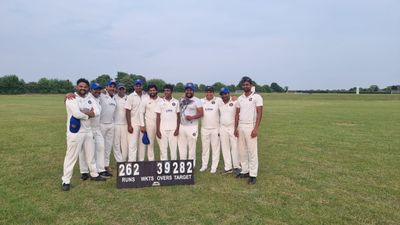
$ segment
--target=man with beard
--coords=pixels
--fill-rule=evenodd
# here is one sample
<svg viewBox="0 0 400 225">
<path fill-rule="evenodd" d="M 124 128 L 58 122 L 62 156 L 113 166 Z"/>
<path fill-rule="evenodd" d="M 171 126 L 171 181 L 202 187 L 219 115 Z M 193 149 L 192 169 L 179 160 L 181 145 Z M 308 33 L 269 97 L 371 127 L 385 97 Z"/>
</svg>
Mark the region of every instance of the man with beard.
<svg viewBox="0 0 400 225">
<path fill-rule="evenodd" d="M 125 109 L 125 105 L 127 98 L 125 85 L 123 83 L 119 83 L 117 87 L 118 91 L 118 94 L 114 96 L 116 103 L 116 108 L 114 116 L 114 124 L 115 129 L 114 142 L 114 149 L 117 151 L 121 152 L 122 157 L 122 161 L 128 161 L 128 134 L 126 116 Z"/>
<path fill-rule="evenodd" d="M 179 101 L 172 97 L 173 89 L 172 85 L 168 84 L 164 86 L 164 96 L 159 103 L 157 110 L 156 108 L 157 118 L 157 132 L 156 132 L 160 150 L 160 160 L 168 160 L 168 145 L 170 149 L 170 160 L 177 160 L 177 144 L 180 125 L 180 112 Z"/>
<path fill-rule="evenodd" d="M 128 161 L 132 162 L 137 160 L 137 156 L 138 148 L 144 148 L 145 146 L 141 142 L 143 136 L 143 132 L 145 131 L 144 127 L 141 127 L 140 118 L 140 108 L 143 100 L 145 100 L 149 96 L 143 92 L 143 81 L 139 79 L 134 81 L 134 92 L 129 95 L 125 105 L 126 115 L 128 135 Z M 142 149 L 138 151 L 145 151 Z"/>
<path fill-rule="evenodd" d="M 89 118 L 92 118 L 99 114 L 99 110 L 96 104 L 93 104 L 94 100 L 89 96 L 87 95 L 89 88 L 89 82 L 85 79 L 82 78 L 77 81 L 75 99 L 68 99 L 65 101 L 67 113 L 67 151 L 65 156 L 62 180 L 62 191 L 70 191 L 70 181 L 73 173 L 73 169 L 80 151 L 84 148 L 87 165 L 88 163 L 90 170 L 91 179 L 97 181 L 103 181 L 107 180 L 99 175 L 95 164 L 94 155 L 95 148 L 94 147 L 93 135 Z"/>
<path fill-rule="evenodd" d="M 237 138 L 234 134 L 235 126 L 235 119 L 236 107 L 237 101 L 230 96 L 230 92 L 227 87 L 223 87 L 220 91 L 220 95 L 222 99 L 219 106 L 220 118 L 220 136 L 222 153 L 224 161 L 224 174 L 232 173 L 232 170 L 236 175 L 240 175 L 239 155 L 237 147 Z"/>
<path fill-rule="evenodd" d="M 263 110 L 263 100 L 261 96 L 251 90 L 252 86 L 252 82 L 251 78 L 244 76 L 241 81 L 242 88 L 244 92 L 238 99 L 238 102 L 236 107 L 235 122 L 235 136 L 238 137 L 238 143 L 240 159 L 242 170 L 238 177 L 243 178 L 249 177 L 248 182 L 250 184 L 255 184 L 258 170 L 258 150 L 257 141 L 258 131 L 261 122 Z"/>
<path fill-rule="evenodd" d="M 144 161 L 145 157 L 145 151 L 147 146 L 147 157 L 148 161 L 154 161 L 154 145 L 156 134 L 156 128 L 157 130 L 156 121 L 157 115 L 156 110 L 161 99 L 158 96 L 158 90 L 157 86 L 153 84 L 149 84 L 147 93 L 150 98 L 146 98 L 142 101 L 140 115 L 141 122 L 140 120 L 141 125 L 147 133 L 150 143 L 143 148 L 139 148 L 138 157 L 138 161 Z"/>
<path fill-rule="evenodd" d="M 220 147 L 219 126 L 219 122 L 220 118 L 219 113 L 219 106 L 221 99 L 214 96 L 214 88 L 211 86 L 207 86 L 205 90 L 205 97 L 201 99 L 204 111 L 202 119 L 201 128 L 202 152 L 202 166 L 199 172 L 203 172 L 207 169 L 210 153 L 210 145 L 211 143 L 212 156 L 211 173 L 216 173 L 219 161 L 220 155 Z"/>
<path fill-rule="evenodd" d="M 112 172 L 109 166 L 110 162 L 110 157 L 111 152 L 112 148 L 116 162 L 122 162 L 122 156 L 121 152 L 114 148 L 113 150 L 114 136 L 114 115 L 116 107 L 116 103 L 114 97 L 116 87 L 116 83 L 114 80 L 110 80 L 107 84 L 106 89 L 106 93 L 100 95 L 100 104 L 102 108 L 102 112 L 100 116 L 100 123 L 101 132 L 104 138 L 105 142 L 105 167 L 108 172 Z"/>
<path fill-rule="evenodd" d="M 178 137 L 179 155 L 181 160 L 192 159 L 195 166 L 196 152 L 196 145 L 198 134 L 198 121 L 203 115 L 203 109 L 202 102 L 198 98 L 194 96 L 194 91 L 195 87 L 193 83 L 187 83 L 185 86 L 185 96 L 181 98 L 180 103 L 181 120 L 180 124 L 181 124 Z"/>
<path fill-rule="evenodd" d="M 89 119 L 91 123 L 91 126 L 94 139 L 95 147 L 95 158 L 96 166 L 100 175 L 105 178 L 111 178 L 111 174 L 108 173 L 105 168 L 104 147 L 104 139 L 101 132 L 100 127 L 100 115 L 96 115 L 95 117 Z M 99 96 L 100 96 L 102 88 L 98 83 L 92 83 L 90 87 L 91 91 L 88 95 L 94 100 L 92 104 L 96 104 L 99 109 L 101 115 L 101 109 Z M 79 154 L 79 161 L 81 176 L 81 180 L 87 180 L 89 177 L 89 170 L 83 149 Z"/>
</svg>

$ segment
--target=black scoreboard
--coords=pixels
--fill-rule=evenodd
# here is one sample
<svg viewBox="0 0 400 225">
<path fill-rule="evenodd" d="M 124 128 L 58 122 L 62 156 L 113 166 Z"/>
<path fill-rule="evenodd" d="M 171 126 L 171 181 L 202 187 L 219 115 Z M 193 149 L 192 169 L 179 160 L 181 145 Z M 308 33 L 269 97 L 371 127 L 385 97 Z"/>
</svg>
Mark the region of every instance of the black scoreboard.
<svg viewBox="0 0 400 225">
<path fill-rule="evenodd" d="M 118 172 L 117 177 L 117 188 L 135 188 L 155 186 L 180 185 L 194 185 L 194 175 L 193 160 L 172 160 L 170 161 L 156 161 L 134 162 L 125 162 L 117 163 Z"/>
</svg>

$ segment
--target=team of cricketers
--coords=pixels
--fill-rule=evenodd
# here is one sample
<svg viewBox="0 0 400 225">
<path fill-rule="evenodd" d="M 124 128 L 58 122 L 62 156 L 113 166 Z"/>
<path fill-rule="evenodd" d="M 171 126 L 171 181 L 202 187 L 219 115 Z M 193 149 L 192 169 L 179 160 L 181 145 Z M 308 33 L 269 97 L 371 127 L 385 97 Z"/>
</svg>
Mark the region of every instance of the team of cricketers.
<svg viewBox="0 0 400 225">
<path fill-rule="evenodd" d="M 159 90 L 156 85 L 149 84 L 146 93 L 143 89 L 143 80 L 134 80 L 134 92 L 127 95 L 125 85 L 112 80 L 108 82 L 105 88 L 96 83 L 89 84 L 86 79 L 79 79 L 76 84 L 76 93 L 66 94 L 67 126 L 67 150 L 64 162 L 64 170 L 62 178 L 62 191 L 70 191 L 70 182 L 74 165 L 79 157 L 79 165 L 82 180 L 104 181 L 112 176 L 110 165 L 111 150 L 117 162 L 155 160 L 154 145 L 157 140 L 160 151 L 160 160 L 193 159 L 196 166 L 196 145 L 199 134 L 199 124 L 201 125 L 200 132 L 202 147 L 200 172 L 207 171 L 211 152 L 211 160 L 210 173 L 216 173 L 220 157 L 221 149 L 224 162 L 224 174 L 234 173 L 236 178 L 247 178 L 249 184 L 255 184 L 258 170 L 258 153 L 257 138 L 262 116 L 263 99 L 259 94 L 255 93 L 252 80 L 248 77 L 243 77 L 241 81 L 243 93 L 239 98 L 231 96 L 228 88 L 224 87 L 219 91 L 220 97 L 215 96 L 213 87 L 207 85 L 204 98 L 200 99 L 194 96 L 195 88 L 193 83 L 186 83 L 184 95 L 180 100 L 173 98 L 173 85 L 165 85 L 163 89 L 163 97 L 158 95 Z M 147 135 L 150 143 L 146 145 L 142 142 L 143 135 Z"/>
</svg>

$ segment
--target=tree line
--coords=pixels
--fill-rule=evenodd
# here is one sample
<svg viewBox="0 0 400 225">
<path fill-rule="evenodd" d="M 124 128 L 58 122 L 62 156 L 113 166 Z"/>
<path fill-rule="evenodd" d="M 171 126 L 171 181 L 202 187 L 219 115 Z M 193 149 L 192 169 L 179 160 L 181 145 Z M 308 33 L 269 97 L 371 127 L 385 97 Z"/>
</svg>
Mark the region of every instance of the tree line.
<svg viewBox="0 0 400 225">
<path fill-rule="evenodd" d="M 0 94 L 20 94 L 29 93 L 52 94 L 58 94 L 72 92 L 74 91 L 74 83 L 69 80 L 40 78 L 38 82 L 26 82 L 15 75 L 6 75 L 1 77 L 0 78 Z M 286 92 L 315 93 L 356 93 L 357 87 L 346 89 L 324 90 L 320 89 L 306 90 L 289 90 L 288 86 L 282 87 L 277 83 L 273 82 L 269 85 L 267 84 L 261 85 L 255 82 L 254 83 L 257 92 L 262 93 L 268 93 L 275 92 L 279 93 Z M 115 79 L 117 83 L 123 83 L 127 86 L 128 92 L 133 92 L 133 81 L 140 78 L 143 82 L 145 89 L 149 83 L 155 84 L 160 91 L 166 83 L 163 79 L 151 79 L 147 80 L 145 76 L 123 72 L 117 72 Z M 394 85 L 381 88 L 376 85 L 371 85 L 366 88 L 359 87 L 359 92 L 362 94 L 377 94 L 400 93 L 400 85 Z M 233 84 L 226 84 L 219 82 L 212 84 L 212 85 L 216 91 L 220 90 L 222 87 L 227 86 L 231 92 L 240 91 L 241 89 L 241 83 Z M 114 78 L 107 74 L 102 74 L 90 82 L 96 82 L 104 86 L 110 80 Z M 174 91 L 183 93 L 185 84 L 181 82 L 174 84 Z M 206 84 L 195 84 L 197 91 L 205 91 Z"/>
<path fill-rule="evenodd" d="M 388 86 L 384 88 L 381 88 L 377 85 L 371 85 L 368 87 L 358 87 L 359 89 L 359 93 L 362 94 L 385 94 L 396 93 L 400 93 L 400 85 L 394 85 Z M 321 89 L 313 90 L 291 90 L 288 92 L 307 93 L 344 93 L 342 94 L 349 93 L 356 93 L 357 89 L 357 87 L 353 87 L 349 89 L 336 89 L 330 90 L 326 89 L 326 90 Z"/>
<path fill-rule="evenodd" d="M 0 77 L 0 94 L 20 94 L 29 93 L 52 94 L 58 94 L 72 92 L 74 91 L 74 83 L 69 80 L 40 78 L 38 82 L 26 82 L 18 77 L 17 75 L 7 75 Z M 133 92 L 133 81 L 140 78 L 143 82 L 144 88 L 147 88 L 147 84 L 155 84 L 160 91 L 167 82 L 161 79 L 149 79 L 147 80 L 145 76 L 123 72 L 118 72 L 114 80 L 118 83 L 125 83 L 128 92 Z M 269 85 L 266 84 L 260 85 L 254 82 L 255 87 L 257 92 L 261 93 L 282 92 L 288 92 L 288 87 L 281 87 L 278 83 L 274 82 Z M 234 92 L 241 89 L 241 83 L 233 84 L 226 84 L 219 82 L 217 82 L 211 85 L 216 91 L 220 90 L 222 87 L 227 86 L 231 92 Z M 107 74 L 102 74 L 90 82 L 96 82 L 104 86 L 110 80 L 114 78 Z M 172 84 L 175 92 L 183 92 L 185 84 L 182 81 L 175 84 Z M 204 91 L 208 84 L 195 84 L 197 91 Z"/>
</svg>

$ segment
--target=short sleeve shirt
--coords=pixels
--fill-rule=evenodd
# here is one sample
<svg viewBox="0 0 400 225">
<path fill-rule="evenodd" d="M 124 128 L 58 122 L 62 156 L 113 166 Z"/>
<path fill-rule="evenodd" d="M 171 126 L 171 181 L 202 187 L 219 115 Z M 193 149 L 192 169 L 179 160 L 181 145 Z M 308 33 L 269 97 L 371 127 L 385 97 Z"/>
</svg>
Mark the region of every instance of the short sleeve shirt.
<svg viewBox="0 0 400 225">
<path fill-rule="evenodd" d="M 257 114 L 256 111 L 256 107 L 263 106 L 263 101 L 262 97 L 258 94 L 253 92 L 253 93 L 246 97 L 244 93 L 238 98 L 236 107 L 240 109 L 239 120 L 239 124 L 255 124 L 256 122 L 256 118 Z"/>
<path fill-rule="evenodd" d="M 197 114 L 197 109 L 203 107 L 202 103 L 199 98 L 198 98 L 194 96 L 191 98 L 190 99 L 185 97 L 181 98 L 180 103 L 181 121 L 181 125 L 198 125 L 198 119 L 197 119 L 190 121 L 186 120 L 185 116 L 193 116 Z"/>
</svg>

